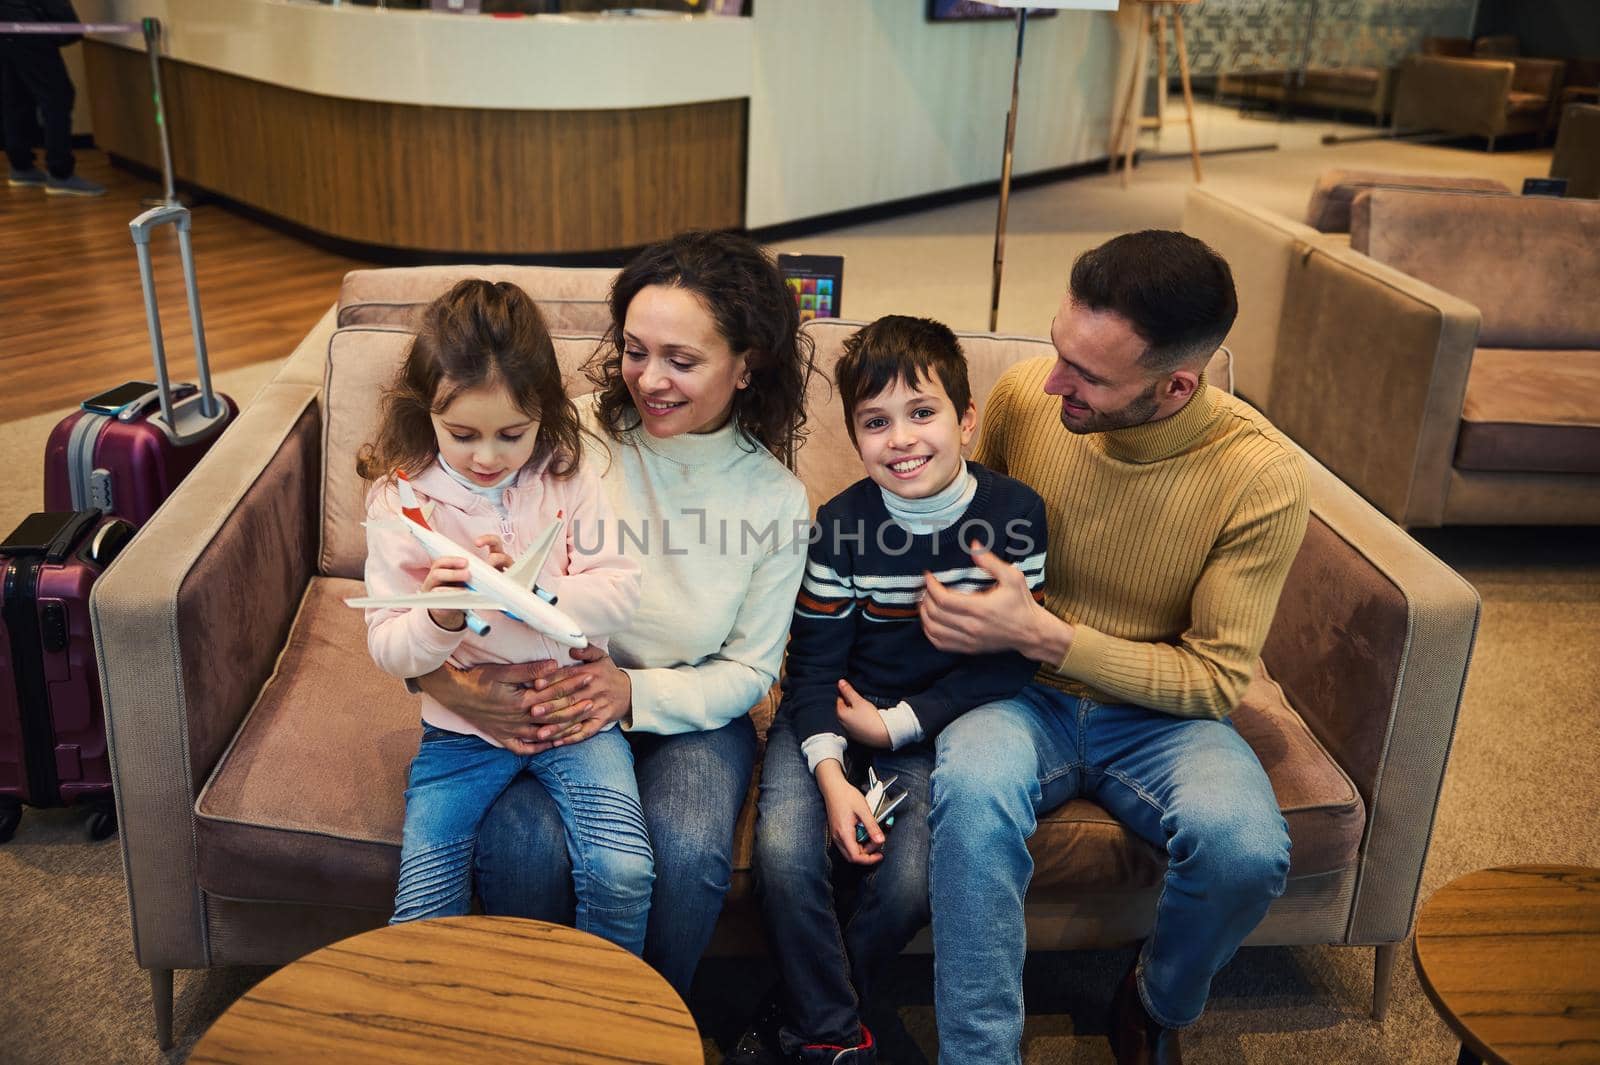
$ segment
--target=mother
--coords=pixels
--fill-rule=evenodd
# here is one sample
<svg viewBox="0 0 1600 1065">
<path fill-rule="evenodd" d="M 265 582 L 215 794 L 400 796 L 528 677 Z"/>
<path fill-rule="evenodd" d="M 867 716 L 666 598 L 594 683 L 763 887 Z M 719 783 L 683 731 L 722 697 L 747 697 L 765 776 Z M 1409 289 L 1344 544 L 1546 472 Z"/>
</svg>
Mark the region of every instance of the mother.
<svg viewBox="0 0 1600 1065">
<path fill-rule="evenodd" d="M 589 373 L 598 390 L 593 405 L 580 401 L 586 423 L 609 453 L 594 456 L 630 552 L 644 567 L 642 604 L 629 630 L 610 637 L 609 656 L 589 650 L 586 663 L 552 672 L 554 663 L 439 671 L 420 680 L 423 690 L 500 740 L 536 744 L 580 742 L 613 720 L 627 729 L 657 870 L 644 956 L 684 997 L 715 925 L 730 881 L 734 828 L 753 770 L 757 736 L 747 712 L 776 679 L 806 555 L 801 537 L 810 514 L 805 491 L 791 470 L 812 362 L 810 339 L 799 334 L 796 304 L 772 261 L 749 239 L 725 233 L 686 233 L 648 248 L 618 274 L 611 293 L 612 328 Z M 524 775 L 496 802 L 479 834 L 478 889 L 487 911 L 570 923 L 573 907 L 571 870 L 556 807 L 537 780 Z"/>
</svg>

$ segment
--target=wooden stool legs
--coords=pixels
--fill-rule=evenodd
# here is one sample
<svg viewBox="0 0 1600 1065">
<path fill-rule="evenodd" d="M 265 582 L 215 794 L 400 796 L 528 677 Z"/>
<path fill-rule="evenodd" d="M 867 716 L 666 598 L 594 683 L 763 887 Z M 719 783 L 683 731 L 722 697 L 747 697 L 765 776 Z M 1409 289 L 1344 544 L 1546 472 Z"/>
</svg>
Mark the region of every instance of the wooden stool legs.
<svg viewBox="0 0 1600 1065">
<path fill-rule="evenodd" d="M 1186 113 L 1184 121 L 1188 128 L 1191 158 L 1197 184 L 1203 180 L 1197 138 L 1193 95 L 1188 58 L 1181 16 L 1176 10 L 1177 4 L 1144 0 L 1140 4 L 1139 22 L 1133 67 L 1125 91 L 1121 93 L 1122 103 L 1113 123 L 1108 154 L 1108 172 L 1116 170 L 1119 154 L 1122 158 L 1122 186 L 1127 187 L 1139 131 L 1148 128 L 1162 129 L 1164 113 L 1151 120 L 1143 117 L 1145 95 L 1144 78 L 1151 34 L 1156 36 L 1158 59 L 1158 98 L 1163 109 L 1165 104 L 1166 60 L 1166 30 L 1170 16 Z M 1153 22 L 1151 8 L 1156 8 Z"/>
</svg>

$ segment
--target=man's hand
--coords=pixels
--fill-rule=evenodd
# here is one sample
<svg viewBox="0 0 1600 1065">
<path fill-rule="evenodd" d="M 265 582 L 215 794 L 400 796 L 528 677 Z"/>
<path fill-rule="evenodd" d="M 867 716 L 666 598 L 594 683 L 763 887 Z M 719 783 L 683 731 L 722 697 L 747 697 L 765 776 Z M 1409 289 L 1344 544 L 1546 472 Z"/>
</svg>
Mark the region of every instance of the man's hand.
<svg viewBox="0 0 1600 1065">
<path fill-rule="evenodd" d="M 838 683 L 839 694 L 836 700 L 836 712 L 841 725 L 850 739 L 869 747 L 887 749 L 892 748 L 892 738 L 877 707 L 860 696 L 847 681 L 841 678 Z"/>
<path fill-rule="evenodd" d="M 441 704 L 517 754 L 537 754 L 553 745 L 547 742 L 537 742 L 537 724 L 529 715 L 529 707 L 538 696 L 526 688 L 538 678 L 554 670 L 557 663 L 547 661 L 519 664 L 485 665 L 462 669 L 447 665 L 417 679 L 418 686 Z"/>
<path fill-rule="evenodd" d="M 838 760 L 830 758 L 817 765 L 816 779 L 825 801 L 830 836 L 835 846 L 849 862 L 860 865 L 872 865 L 882 861 L 881 849 L 885 840 L 884 834 L 873 817 L 864 794 L 848 781 Z M 865 827 L 868 838 L 866 843 L 857 842 L 857 824 Z"/>
<path fill-rule="evenodd" d="M 577 662 L 548 673 L 533 683 L 537 694 L 530 715 L 539 727 L 535 737 L 540 741 L 564 745 L 587 739 L 613 721 L 626 720 L 631 713 L 631 679 L 603 650 L 590 646 L 572 653 Z"/>
<path fill-rule="evenodd" d="M 980 654 L 1015 650 L 1033 660 L 1053 665 L 1061 661 L 1071 644 L 1071 626 L 1055 616 L 1034 600 L 1022 571 L 974 542 L 970 545 L 973 562 L 996 580 L 992 587 L 968 594 L 947 589 L 929 574 L 925 574 L 925 590 L 918 610 L 925 634 L 937 648 L 953 653 Z"/>
</svg>

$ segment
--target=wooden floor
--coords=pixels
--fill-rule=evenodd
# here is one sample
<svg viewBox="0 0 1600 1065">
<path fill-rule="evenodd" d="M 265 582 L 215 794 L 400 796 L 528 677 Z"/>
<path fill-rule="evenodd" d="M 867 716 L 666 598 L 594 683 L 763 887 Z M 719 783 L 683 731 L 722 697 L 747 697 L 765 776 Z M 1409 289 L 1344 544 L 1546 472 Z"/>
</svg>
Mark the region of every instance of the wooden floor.
<svg viewBox="0 0 1600 1065">
<path fill-rule="evenodd" d="M 127 223 L 142 210 L 140 198 L 158 194 L 160 187 L 113 168 L 99 151 L 79 150 L 79 171 L 109 188 L 106 196 L 95 199 L 47 196 L 41 189 L 0 187 L 0 422 L 70 406 L 95 392 L 128 379 L 151 379 L 152 367 L 136 261 Z M 212 368 L 222 370 L 285 356 L 335 299 L 344 272 L 366 264 L 324 252 L 209 203 L 193 207 L 193 242 L 201 304 Z M 162 319 L 173 380 L 194 380 L 193 350 L 175 233 L 165 226 L 151 243 Z"/>
</svg>

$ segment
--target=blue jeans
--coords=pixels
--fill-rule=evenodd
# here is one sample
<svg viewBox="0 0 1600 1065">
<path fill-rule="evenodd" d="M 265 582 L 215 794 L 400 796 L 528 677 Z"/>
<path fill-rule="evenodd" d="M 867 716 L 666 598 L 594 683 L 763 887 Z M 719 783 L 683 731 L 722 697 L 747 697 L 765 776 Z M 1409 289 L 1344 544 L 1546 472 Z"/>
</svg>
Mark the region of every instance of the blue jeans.
<svg viewBox="0 0 1600 1065">
<path fill-rule="evenodd" d="M 754 767 L 756 737 L 753 722 L 746 715 L 716 730 L 663 736 L 643 733 L 627 734 L 657 872 L 642 956 L 687 1000 L 694 972 L 710 940 L 731 880 L 734 829 Z M 515 781 L 490 809 L 481 831 L 477 859 L 478 890 L 486 912 L 570 923 L 574 912 L 571 877 L 553 852 L 563 826 L 555 799 L 535 780 Z"/>
<path fill-rule="evenodd" d="M 474 850 L 486 812 L 517 778 L 529 777 L 555 806 L 557 831 L 547 841 L 547 853 L 529 859 L 536 864 L 556 865 L 552 855 L 564 852 L 576 900 L 576 925 L 638 954 L 643 948 L 653 880 L 653 860 L 634 776 L 630 746 L 616 729 L 605 731 L 584 742 L 525 757 L 495 746 L 480 738 L 425 726 L 422 742 L 410 768 L 396 907 L 391 923 L 469 913 Z"/>
<path fill-rule="evenodd" d="M 795 1053 L 805 1042 L 852 1046 L 859 1038 L 860 1002 L 868 997 L 872 981 L 928 921 L 928 792 L 933 763 L 931 747 L 921 744 L 895 751 L 872 751 L 872 764 L 881 778 L 893 773 L 909 794 L 894 814 L 894 826 L 887 830 L 882 862 L 861 869 L 854 906 L 842 928 L 835 904 L 832 878 L 836 867 L 849 865 L 833 853 L 824 800 L 802 754 L 792 720 L 781 711 L 768 735 L 760 785 L 755 853 L 756 884 L 783 988 L 788 1022 L 779 1035 L 786 1052 Z"/>
<path fill-rule="evenodd" d="M 1101 704 L 1034 683 L 1015 698 L 979 707 L 956 720 L 938 737 L 932 787 L 930 874 L 935 952 L 935 998 L 942 1062 L 1018 1062 L 1023 1023 L 1022 972 L 1026 948 L 1023 900 L 1034 866 L 1025 844 L 1037 826 L 1037 816 L 1081 795 L 1100 804 L 1133 833 L 1166 851 L 1168 864 L 1152 930 L 1136 963 L 1138 991 L 1151 1018 L 1171 1028 L 1184 1027 L 1201 1016 L 1212 979 L 1285 888 L 1290 841 L 1268 778 L 1254 753 L 1229 722 L 1180 718 L 1133 706 Z"/>
</svg>

